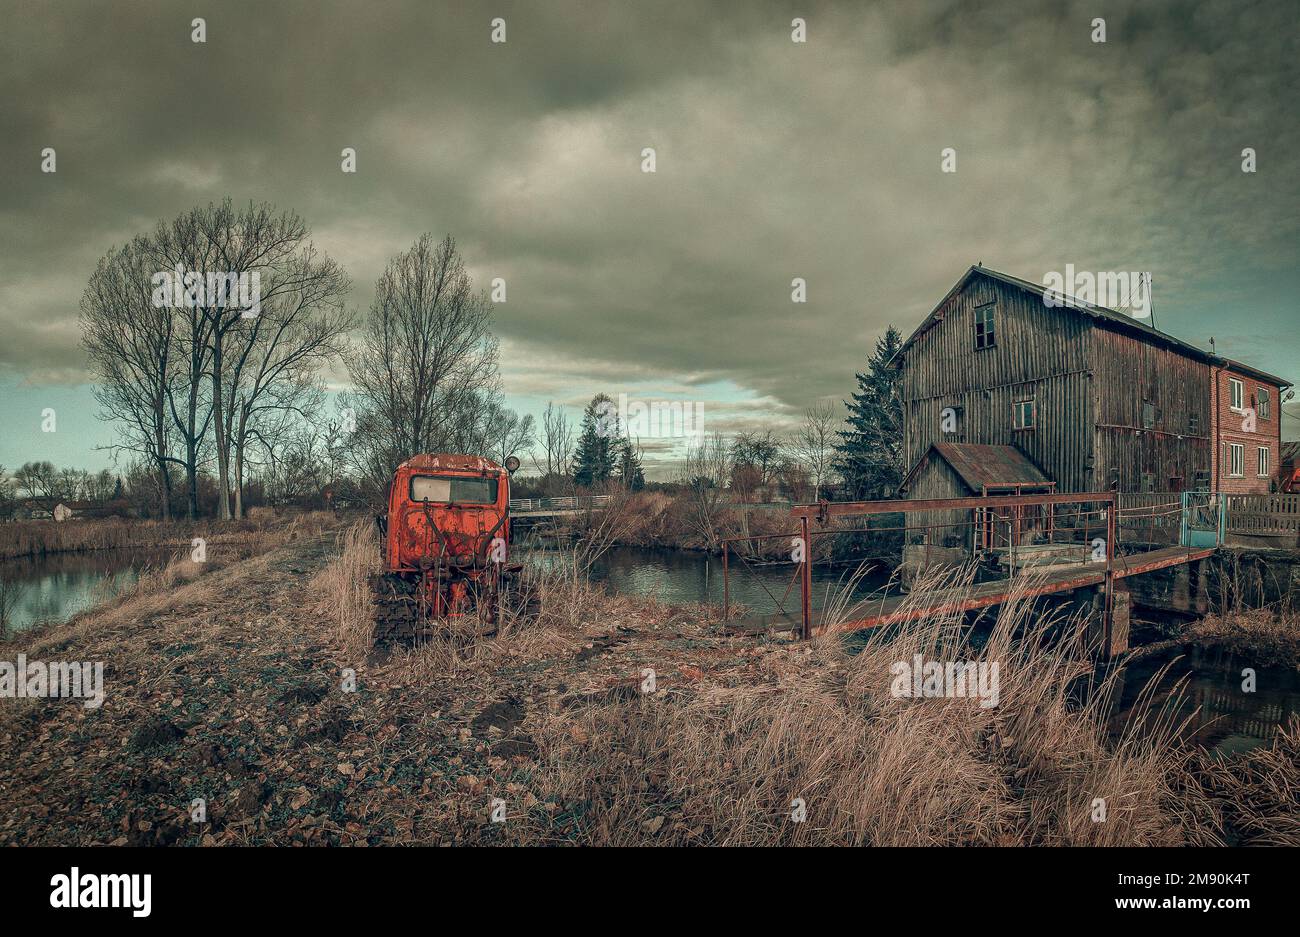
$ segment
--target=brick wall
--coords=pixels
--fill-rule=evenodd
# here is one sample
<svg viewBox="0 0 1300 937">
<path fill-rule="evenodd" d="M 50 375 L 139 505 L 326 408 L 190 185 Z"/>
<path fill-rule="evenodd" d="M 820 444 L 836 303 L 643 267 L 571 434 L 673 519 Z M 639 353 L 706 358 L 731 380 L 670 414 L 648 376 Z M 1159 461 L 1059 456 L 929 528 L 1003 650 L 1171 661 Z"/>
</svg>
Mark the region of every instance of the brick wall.
<svg viewBox="0 0 1300 937">
<path fill-rule="evenodd" d="M 1213 381 L 1211 405 L 1214 445 L 1212 456 L 1212 487 L 1217 491 L 1233 494 L 1267 494 L 1278 477 L 1280 449 L 1280 387 L 1246 375 L 1230 368 L 1212 368 Z M 1242 446 L 1242 472 L 1240 476 L 1231 475 L 1229 445 Z M 1241 410 L 1233 407 L 1232 384 L 1235 380 L 1241 383 Z M 1260 447 L 1268 450 L 1266 477 L 1260 477 Z M 1268 395 L 1267 416 L 1262 415 L 1259 403 L 1261 390 Z M 1247 428 L 1247 420 L 1251 409 L 1254 413 L 1255 424 L 1253 431 Z"/>
</svg>

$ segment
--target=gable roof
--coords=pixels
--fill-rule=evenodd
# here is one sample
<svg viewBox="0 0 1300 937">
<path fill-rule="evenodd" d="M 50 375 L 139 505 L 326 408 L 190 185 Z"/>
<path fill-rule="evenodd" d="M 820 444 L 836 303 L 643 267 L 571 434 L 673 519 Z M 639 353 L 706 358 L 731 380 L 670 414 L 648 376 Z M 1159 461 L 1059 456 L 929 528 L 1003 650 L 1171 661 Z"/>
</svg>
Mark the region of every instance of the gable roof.
<svg viewBox="0 0 1300 937">
<path fill-rule="evenodd" d="M 907 487 L 914 476 L 934 453 L 944 460 L 962 480 L 973 493 L 980 494 L 985 488 L 1034 487 L 1054 487 L 1054 482 L 1027 456 L 1014 446 L 964 443 L 934 443 L 908 472 L 900 487 Z"/>
<path fill-rule="evenodd" d="M 1171 349 L 1199 361 L 1219 367 L 1226 367 L 1282 387 L 1292 387 L 1292 382 L 1237 361 L 1208 352 L 1148 325 L 1128 315 L 1108 308 L 1086 303 L 1067 294 L 1068 302 L 1051 308 L 1087 316 L 1102 325 Z M 969 268 L 900 347 L 890 362 L 893 367 L 901 366 L 904 355 L 917 339 L 940 321 L 938 314 L 951 297 L 961 291 L 974 276 L 979 275 L 1041 297 L 1047 292 L 1047 287 L 979 265 Z"/>
</svg>

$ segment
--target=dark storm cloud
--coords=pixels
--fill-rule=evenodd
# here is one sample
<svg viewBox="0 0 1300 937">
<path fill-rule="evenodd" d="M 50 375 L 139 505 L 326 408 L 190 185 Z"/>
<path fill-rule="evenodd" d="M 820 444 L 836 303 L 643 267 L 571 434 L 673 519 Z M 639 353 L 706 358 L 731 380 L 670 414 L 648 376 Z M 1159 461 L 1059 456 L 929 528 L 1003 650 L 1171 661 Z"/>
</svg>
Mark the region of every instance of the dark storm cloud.
<svg viewBox="0 0 1300 937">
<path fill-rule="evenodd" d="M 111 246 L 193 205 L 222 198 L 268 200 L 299 212 L 355 280 L 354 302 L 364 307 L 384 262 L 425 230 L 456 235 L 478 282 L 505 276 L 510 301 L 498 310 L 507 392 L 566 400 L 628 389 L 713 397 L 729 381 L 736 393 L 717 404 L 727 426 L 752 425 L 750 407 L 784 418 L 823 395 L 841 396 L 887 322 L 908 331 L 975 260 L 1034 279 L 1069 262 L 1082 269 L 1154 270 L 1161 326 L 1199 344 L 1212 332 L 1217 299 L 1250 304 L 1225 334 L 1260 335 L 1261 366 L 1296 373 L 1294 319 L 1300 138 L 1291 112 L 1298 81 L 1292 8 L 1286 4 L 964 4 L 439 4 L 407 3 L 6 4 L 0 66 L 0 151 L 7 173 L 0 199 L 0 364 L 34 381 L 79 380 L 84 364 L 75 327 L 76 302 L 96 259 Z M 41 147 L 58 149 L 58 174 L 39 173 Z M 1241 174 L 1239 152 L 1257 148 L 1261 173 Z M 359 173 L 339 172 L 342 147 L 357 147 Z M 790 42 L 791 17 L 808 19 L 809 43 Z M 491 17 L 507 19 L 508 43 L 489 43 Z M 190 43 L 191 17 L 207 18 L 208 43 Z M 809 303 L 790 303 L 791 278 L 808 280 Z M 640 150 L 657 148 L 658 173 L 640 173 Z M 958 172 L 940 173 L 940 150 L 957 149 Z M 1107 18 L 1107 43 L 1089 41 L 1093 17 Z"/>
</svg>

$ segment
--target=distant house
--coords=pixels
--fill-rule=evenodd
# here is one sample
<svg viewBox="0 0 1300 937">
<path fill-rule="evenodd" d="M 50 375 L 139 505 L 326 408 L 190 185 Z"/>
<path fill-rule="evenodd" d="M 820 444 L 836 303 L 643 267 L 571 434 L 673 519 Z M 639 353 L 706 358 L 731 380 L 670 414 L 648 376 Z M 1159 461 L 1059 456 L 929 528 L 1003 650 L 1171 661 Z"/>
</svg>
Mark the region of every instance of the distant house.
<svg viewBox="0 0 1300 937">
<path fill-rule="evenodd" d="M 954 453 L 936 447 L 947 444 L 997 447 L 996 462 L 1010 467 L 1018 452 L 1062 493 L 1110 490 L 1121 492 L 1175 492 L 1187 489 L 1264 493 L 1276 485 L 1280 451 L 1280 399 L 1290 381 L 1195 347 L 1123 313 L 1093 305 L 1047 305 L 1045 287 L 980 266 L 971 267 L 901 346 L 892 363 L 901 373 L 904 457 L 910 486 L 907 497 L 925 497 L 916 486 L 971 487 L 959 471 L 938 468 L 917 470 L 922 461 L 938 458 L 952 468 Z"/>
<path fill-rule="evenodd" d="M 59 501 L 49 498 L 37 498 L 23 501 L 14 514 L 17 519 L 46 520 L 52 519 L 59 522 L 82 516 L 105 516 L 106 508 L 90 501 L 70 499 Z"/>
</svg>

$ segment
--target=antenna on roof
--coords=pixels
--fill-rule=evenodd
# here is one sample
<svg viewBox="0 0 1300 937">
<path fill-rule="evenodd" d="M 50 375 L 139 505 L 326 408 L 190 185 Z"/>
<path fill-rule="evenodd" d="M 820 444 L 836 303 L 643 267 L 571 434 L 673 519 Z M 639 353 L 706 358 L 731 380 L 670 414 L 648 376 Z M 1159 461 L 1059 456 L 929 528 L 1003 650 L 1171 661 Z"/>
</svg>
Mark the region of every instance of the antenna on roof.
<svg viewBox="0 0 1300 937">
<path fill-rule="evenodd" d="M 1156 326 L 1153 297 L 1152 278 L 1150 271 L 1144 273 L 1147 287 L 1147 303 L 1151 318 L 1151 326 L 1154 330 Z"/>
<path fill-rule="evenodd" d="M 1212 353 L 1216 353 L 1215 340 L 1212 335 L 1209 340 L 1209 345 L 1210 343 Z"/>
</svg>

